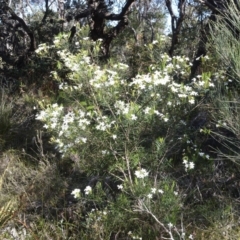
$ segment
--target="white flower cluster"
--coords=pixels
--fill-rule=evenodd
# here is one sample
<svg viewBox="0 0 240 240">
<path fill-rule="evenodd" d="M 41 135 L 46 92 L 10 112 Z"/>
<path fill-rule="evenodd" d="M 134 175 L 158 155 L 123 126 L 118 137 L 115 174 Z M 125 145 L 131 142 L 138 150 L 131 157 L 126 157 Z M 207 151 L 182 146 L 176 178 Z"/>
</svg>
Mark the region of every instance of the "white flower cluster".
<svg viewBox="0 0 240 240">
<path fill-rule="evenodd" d="M 63 40 L 67 42 L 67 36 L 63 36 L 55 39 L 57 53 L 66 66 L 72 70 L 67 77 L 74 82 L 70 84 L 60 83 L 59 88 L 67 93 L 73 89 L 77 91 L 81 92 L 86 82 L 91 90 L 89 98 L 91 107 L 97 109 L 104 102 L 110 109 L 112 114 L 104 115 L 99 111 L 91 111 L 84 109 L 84 107 L 75 106 L 72 110 L 64 109 L 56 104 L 53 104 L 40 112 L 35 118 L 45 123 L 44 127 L 55 134 L 52 139 L 61 153 L 66 154 L 81 144 L 88 143 L 91 136 L 95 130 L 109 133 L 109 141 L 120 139 L 120 133 L 109 131 L 114 128 L 117 129 L 122 116 L 128 120 L 127 125 L 129 128 L 129 122 L 135 124 L 156 115 L 163 122 L 170 122 L 171 110 L 177 106 L 180 110 L 183 105 L 186 112 L 185 105 L 195 104 L 196 98 L 200 93 L 202 89 L 210 86 L 210 76 L 204 74 L 188 84 L 179 84 L 174 79 L 179 76 L 186 76 L 190 68 L 189 58 L 178 56 L 171 58 L 166 54 L 160 55 L 161 61 L 150 68 L 149 73 L 138 75 L 130 81 L 123 80 L 127 72 L 128 66 L 122 63 L 118 63 L 108 68 L 101 67 L 92 63 L 87 51 L 80 48 L 77 53 L 73 54 L 67 50 L 62 50 L 59 43 Z M 149 174 L 143 169 L 135 172 L 136 178 L 144 178 Z M 56 71 L 50 72 L 55 79 L 61 80 Z M 40 51 L 46 51 L 47 45 L 40 45 Z M 126 98 L 124 94 L 128 93 L 130 97 Z"/>
<path fill-rule="evenodd" d="M 210 159 L 210 156 L 209 155 L 204 153 L 205 152 L 198 152 L 198 155 L 201 157 L 208 159 Z"/>
<path fill-rule="evenodd" d="M 193 143 L 194 142 L 190 139 L 187 138 L 189 137 L 185 134 L 184 133 L 184 137 L 187 144 L 189 145 L 188 150 L 188 151 L 191 150 L 191 155 L 195 157 L 198 155 L 199 157 L 207 159 L 211 159 L 210 158 L 209 154 L 204 153 L 201 148 L 200 150 L 197 145 Z M 194 168 L 194 164 L 191 164 L 191 166 L 188 166 L 191 163 L 185 165 L 187 165 L 187 170 L 188 169 L 192 169 Z M 188 161 L 188 157 L 186 157 L 185 150 L 184 148 L 183 150 L 184 156 L 185 154 L 184 161 L 186 162 Z M 181 138 L 177 138 L 181 140 L 183 138 L 179 137 Z"/>
<path fill-rule="evenodd" d="M 221 127 L 226 128 L 227 128 L 227 123 L 220 120 L 219 119 L 216 125 L 217 128 Z"/>
<path fill-rule="evenodd" d="M 194 162 L 190 162 L 185 159 L 184 158 L 183 163 L 186 171 L 188 171 L 190 169 L 194 169 L 195 165 Z"/>
<path fill-rule="evenodd" d="M 80 56 L 75 57 L 77 56 L 73 54 L 72 54 L 66 50 L 64 49 L 65 50 L 61 50 L 57 51 L 57 53 L 64 62 L 66 66 L 74 72 L 74 71 L 76 72 L 83 69 L 87 64 L 87 66 L 91 66 L 90 62 L 90 57 L 85 55 L 82 55 L 80 61 L 79 58 Z"/>
<path fill-rule="evenodd" d="M 40 111 L 40 113 L 36 115 L 36 119 L 42 121 L 48 121 L 48 125 L 45 125 L 45 128 L 55 129 L 57 125 L 58 121 L 58 118 L 62 115 L 63 109 L 63 107 L 62 106 L 58 106 L 58 104 L 54 103 L 56 104 L 53 104 L 44 110 Z"/>
<path fill-rule="evenodd" d="M 60 83 L 59 85 L 59 89 L 64 90 L 71 90 L 69 91 L 77 90 L 81 90 L 83 85 L 81 84 L 77 84 L 73 86 L 69 85 L 66 83 Z M 55 78 L 57 78 L 56 75 Z"/>
<path fill-rule="evenodd" d="M 97 89 L 102 89 L 111 87 L 115 87 L 121 84 L 120 78 L 118 74 L 118 72 L 106 69 L 100 69 L 100 67 L 96 67 L 96 68 L 93 74 L 93 78 L 89 81 L 92 86 Z"/>
<path fill-rule="evenodd" d="M 113 65 L 113 69 L 114 68 L 121 70 L 126 70 L 130 67 L 127 65 L 122 63 L 118 63 L 118 64 Z"/>
<path fill-rule="evenodd" d="M 194 83 L 195 87 L 201 90 L 201 89 L 206 88 L 213 87 L 215 86 L 213 82 L 211 81 L 210 77 L 202 75 L 198 75 L 198 76 L 195 77 L 197 78 L 193 78 L 192 81 Z"/>
<path fill-rule="evenodd" d="M 195 96 L 198 96 L 198 92 L 195 91 L 192 86 L 185 85 L 174 82 L 170 76 L 166 74 L 162 74 L 158 71 L 154 71 L 152 74 L 142 75 L 137 75 L 134 79 L 131 85 L 135 85 L 140 92 L 151 91 L 155 92 L 156 91 L 156 87 L 160 85 L 165 85 L 166 89 L 164 91 L 166 92 L 174 94 L 180 102 L 178 103 L 176 102 L 177 106 L 182 100 L 185 104 L 186 100 L 191 104 L 195 104 Z M 163 91 L 164 88 L 160 88 L 160 91 Z M 159 98 L 157 99 L 160 101 L 163 99 Z M 168 105 L 172 105 L 171 101 Z M 158 94 L 159 96 L 159 92 L 158 90 Z"/>
<path fill-rule="evenodd" d="M 44 110 L 40 111 L 40 113 L 36 115 L 36 119 L 45 122 L 45 124 L 43 127 L 58 134 L 58 138 L 52 138 L 53 143 L 57 144 L 57 147 L 61 153 L 66 153 L 70 149 L 76 144 L 81 144 L 86 143 L 87 139 L 85 136 L 86 135 L 85 131 L 87 127 L 90 123 L 90 114 L 86 113 L 81 109 L 75 112 L 69 110 L 65 115 L 63 107 L 57 104 L 53 104 L 49 106 Z"/>
<path fill-rule="evenodd" d="M 138 75 L 134 78 L 133 79 L 132 83 L 130 83 L 130 86 L 134 85 L 136 87 L 140 90 L 144 90 L 146 91 L 148 90 L 152 90 L 154 86 L 163 85 L 165 85 L 170 82 L 170 78 L 166 73 L 164 74 L 158 71 L 156 71 L 152 73 L 154 74 L 148 74 Z"/>
<path fill-rule="evenodd" d="M 146 196 L 150 199 L 152 199 L 154 194 L 159 193 L 159 194 L 163 194 L 165 192 L 161 189 L 151 188 L 151 192 Z"/>
<path fill-rule="evenodd" d="M 137 170 L 136 169 L 135 174 L 137 178 L 142 179 L 148 176 L 149 174 L 150 173 L 145 170 L 147 169 L 143 169 L 143 168 L 139 170 Z"/>
<path fill-rule="evenodd" d="M 124 101 L 119 100 L 115 102 L 114 106 L 116 110 L 116 114 L 118 115 L 122 114 L 125 115 L 129 113 L 130 109 L 130 105 L 129 103 L 125 103 Z"/>
<path fill-rule="evenodd" d="M 80 189 L 74 189 L 71 194 L 74 195 L 74 198 L 80 198 L 81 194 L 81 193 Z"/>
<path fill-rule="evenodd" d="M 40 54 L 38 55 L 46 54 L 50 48 L 53 48 L 55 46 L 47 46 L 46 43 L 42 43 L 44 44 L 39 44 L 37 50 L 36 48 L 35 53 Z"/>
<path fill-rule="evenodd" d="M 96 120 L 97 123 L 95 128 L 98 130 L 103 131 L 109 130 L 115 123 L 116 122 L 115 120 L 111 121 L 107 116 L 100 116 L 102 117 L 97 117 Z"/>
<path fill-rule="evenodd" d="M 88 195 L 92 193 L 92 187 L 91 186 L 87 186 L 84 190 L 85 194 Z"/>
<path fill-rule="evenodd" d="M 131 120 L 133 121 L 137 120 L 138 117 L 137 116 L 135 113 L 139 110 L 140 107 L 136 104 L 134 104 L 126 103 L 120 100 L 119 100 L 115 102 L 114 106 L 116 110 L 116 114 L 119 115 L 123 115 L 129 119 L 127 120 Z"/>
<path fill-rule="evenodd" d="M 190 83 L 186 84 L 175 82 L 174 78 L 180 74 L 183 76 L 189 72 L 190 66 L 189 59 L 186 57 L 182 57 L 178 56 L 171 58 L 168 55 L 164 54 L 161 56 L 162 60 L 162 65 L 158 66 L 152 66 L 151 71 L 147 74 L 137 75 L 128 86 L 134 86 L 134 88 L 138 90 L 138 94 L 146 94 L 148 91 L 151 96 L 158 96 L 158 101 L 162 102 L 163 100 L 161 96 L 172 95 L 172 99 L 175 99 L 174 102 L 168 102 L 168 106 L 176 107 L 174 105 L 184 104 L 188 102 L 190 104 L 195 104 L 195 97 L 198 96 L 201 91 L 205 91 L 205 89 L 210 87 L 214 87 L 214 85 L 211 81 L 210 76 L 206 75 L 199 76 Z"/>
<path fill-rule="evenodd" d="M 121 184 L 119 185 L 117 185 L 117 187 L 119 190 L 123 190 L 123 185 Z"/>
</svg>

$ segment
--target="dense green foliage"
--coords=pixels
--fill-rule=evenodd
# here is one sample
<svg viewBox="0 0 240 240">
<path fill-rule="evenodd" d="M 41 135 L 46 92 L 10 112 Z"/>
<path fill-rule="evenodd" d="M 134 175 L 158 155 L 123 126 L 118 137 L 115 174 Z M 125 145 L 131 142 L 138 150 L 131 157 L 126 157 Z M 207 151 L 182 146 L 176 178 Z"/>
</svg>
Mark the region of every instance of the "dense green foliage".
<svg viewBox="0 0 240 240">
<path fill-rule="evenodd" d="M 56 13 L 50 11 L 50 16 L 56 21 L 41 25 L 37 19 L 44 17 L 39 12 L 29 17 L 29 26 L 36 32 L 38 47 L 21 65 L 11 65 L 11 61 L 0 60 L 1 77 L 0 104 L 0 239 L 172 239 L 240 239 L 239 212 L 240 115 L 239 110 L 239 31 L 240 21 L 238 15 L 239 6 L 230 1 L 227 10 L 213 21 L 201 18 L 190 21 L 199 12 L 208 14 L 209 10 L 194 5 L 190 6 L 178 37 L 179 41 L 173 44 L 174 34 L 165 35 L 162 28 L 165 22 L 163 11 L 153 4 L 138 3 L 129 14 L 130 26 L 111 40 L 111 54 L 106 58 L 104 51 L 107 37 L 93 40 L 91 27 L 81 22 L 81 26 L 74 26 L 76 31 L 69 42 L 69 24 L 63 32 Z M 204 46 L 210 54 L 201 56 L 196 61 L 194 53 L 198 48 L 198 39 L 194 36 L 202 31 L 200 23 L 207 25 L 208 39 Z M 201 63 L 193 77 L 192 65 L 197 61 Z M 12 52 L 6 59 L 16 56 Z M 170 56 L 169 49 L 173 50 L 174 56 Z M 16 83 L 9 79 L 17 79 Z"/>
</svg>

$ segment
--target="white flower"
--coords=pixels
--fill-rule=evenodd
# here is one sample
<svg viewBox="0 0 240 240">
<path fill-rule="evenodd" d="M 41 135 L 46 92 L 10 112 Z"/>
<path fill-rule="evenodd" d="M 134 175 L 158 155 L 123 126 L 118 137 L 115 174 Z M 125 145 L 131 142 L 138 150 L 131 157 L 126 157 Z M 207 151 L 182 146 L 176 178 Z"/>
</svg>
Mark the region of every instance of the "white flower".
<svg viewBox="0 0 240 240">
<path fill-rule="evenodd" d="M 149 173 L 144 169 L 140 169 L 142 170 L 136 170 L 135 173 L 136 177 L 139 178 L 143 178 L 147 177 Z"/>
<path fill-rule="evenodd" d="M 163 85 L 167 85 L 165 84 L 168 83 L 170 80 L 169 76 L 165 76 L 164 78 L 159 79 L 159 83 Z"/>
<path fill-rule="evenodd" d="M 187 96 L 187 94 L 183 93 L 185 94 L 179 94 L 177 95 L 181 98 L 186 98 Z"/>
<path fill-rule="evenodd" d="M 134 114 L 132 114 L 131 117 L 132 120 L 136 120 L 137 118 L 138 117 Z"/>
<path fill-rule="evenodd" d="M 191 235 L 193 234 L 189 235 L 189 239 L 193 239 L 193 235 Z"/>
<path fill-rule="evenodd" d="M 194 96 L 198 96 L 198 93 L 194 91 L 193 91 L 189 93 L 191 94 L 189 95 Z"/>
<path fill-rule="evenodd" d="M 196 103 L 195 102 L 195 100 L 193 99 L 189 99 L 189 103 L 192 104 Z"/>
<path fill-rule="evenodd" d="M 178 194 L 178 192 L 176 191 L 174 191 L 174 195 L 177 196 Z"/>
<path fill-rule="evenodd" d="M 80 189 L 74 189 L 71 194 L 74 195 L 74 198 L 80 198 Z"/>
<path fill-rule="evenodd" d="M 84 190 L 85 194 L 88 195 L 92 192 L 92 190 L 91 186 L 87 186 Z"/>
<path fill-rule="evenodd" d="M 121 184 L 116 186 L 118 187 L 117 188 L 120 190 L 124 189 L 123 188 L 123 185 Z"/>
<path fill-rule="evenodd" d="M 155 188 L 151 188 L 151 193 L 155 194 L 157 189 Z"/>
<path fill-rule="evenodd" d="M 153 195 L 153 193 L 152 195 L 151 193 L 146 196 L 150 199 L 152 199 Z"/>
<path fill-rule="evenodd" d="M 54 129 L 56 128 L 57 124 L 56 122 L 55 122 L 51 124 L 51 128 Z"/>
<path fill-rule="evenodd" d="M 171 88 L 172 92 L 177 93 L 178 91 L 178 89 L 173 86 L 171 86 Z"/>
<path fill-rule="evenodd" d="M 85 63 L 90 64 L 90 57 L 86 56 L 84 56 L 83 59 Z"/>
<path fill-rule="evenodd" d="M 192 162 L 190 162 L 189 165 L 189 169 L 194 169 L 195 164 Z"/>
<path fill-rule="evenodd" d="M 57 44 L 61 41 L 59 39 L 55 39 L 53 42 L 55 43 L 53 44 Z"/>
<path fill-rule="evenodd" d="M 184 165 L 188 165 L 188 161 L 185 159 L 184 158 L 183 163 Z"/>
<path fill-rule="evenodd" d="M 107 150 L 103 150 L 101 151 L 103 155 L 109 154 L 109 151 Z"/>
<path fill-rule="evenodd" d="M 40 113 L 36 115 L 36 119 L 39 120 L 45 120 L 45 119 L 47 115 L 48 114 L 44 111 L 41 111 Z"/>
<path fill-rule="evenodd" d="M 117 135 L 112 135 L 112 139 L 113 137 L 114 141 L 117 137 Z"/>
<path fill-rule="evenodd" d="M 97 131 L 98 130 L 105 131 L 107 127 L 106 127 L 105 123 L 98 123 L 100 124 L 96 126 Z"/>
<path fill-rule="evenodd" d="M 174 225 L 170 222 L 169 224 L 168 222 L 168 227 L 171 229 L 173 226 Z"/>
<path fill-rule="evenodd" d="M 146 107 L 144 111 L 145 114 L 149 114 L 149 111 L 152 109 L 150 107 Z"/>
<path fill-rule="evenodd" d="M 199 154 L 199 156 L 203 157 L 204 155 L 204 153 L 202 152 L 197 153 Z"/>
<path fill-rule="evenodd" d="M 161 189 L 160 189 L 157 191 L 161 194 L 163 194 L 165 192 Z"/>
<path fill-rule="evenodd" d="M 159 111 L 158 110 L 154 110 L 154 113 L 159 116 L 161 115 Z"/>
<path fill-rule="evenodd" d="M 169 119 L 166 117 L 162 120 L 166 121 L 164 122 L 168 122 Z"/>
</svg>

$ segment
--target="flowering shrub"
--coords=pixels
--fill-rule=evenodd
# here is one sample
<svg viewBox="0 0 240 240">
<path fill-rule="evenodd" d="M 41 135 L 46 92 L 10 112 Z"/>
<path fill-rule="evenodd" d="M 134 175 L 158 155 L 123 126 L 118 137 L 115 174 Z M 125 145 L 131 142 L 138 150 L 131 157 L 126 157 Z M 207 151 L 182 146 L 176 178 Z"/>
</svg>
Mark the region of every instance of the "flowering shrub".
<svg viewBox="0 0 240 240">
<path fill-rule="evenodd" d="M 68 76 L 72 83 L 60 82 L 59 84 L 60 94 L 70 99 L 71 108 L 69 109 L 55 103 L 48 106 L 39 113 L 36 118 L 41 121 L 45 122 L 44 128 L 51 130 L 56 133 L 52 140 L 60 151 L 65 155 L 70 153 L 80 145 L 85 144 L 94 132 L 102 131 L 104 135 L 110 139 L 116 140 L 118 136 L 119 132 L 124 132 L 130 125 L 135 125 L 138 129 L 152 121 L 160 121 L 164 127 L 168 121 L 168 125 L 184 123 L 183 115 L 187 115 L 197 102 L 200 96 L 214 85 L 211 81 L 210 76 L 204 73 L 188 84 L 178 83 L 173 79 L 188 77 L 190 63 L 188 58 L 178 56 L 172 59 L 165 54 L 161 55 L 161 62 L 151 66 L 149 73 L 136 75 L 130 82 L 126 81 L 128 65 L 120 63 L 111 65 L 111 70 L 97 65 L 91 61 L 86 51 L 80 51 L 76 54 L 72 54 L 64 50 L 58 50 L 57 53 L 64 63 L 71 71 Z M 57 72 L 51 72 L 56 80 L 61 80 Z M 171 114 L 176 110 L 184 112 L 179 116 Z M 42 51 L 42 46 L 37 51 Z M 128 138 L 125 134 L 124 139 Z"/>
<path fill-rule="evenodd" d="M 166 54 L 162 54 L 158 62 L 149 66 L 149 71 L 130 78 L 129 67 L 123 63 L 114 63 L 98 64 L 96 54 L 99 42 L 92 42 L 83 38 L 78 41 L 93 49 L 89 51 L 87 47 L 70 51 L 62 50 L 67 40 L 63 37 L 55 40 L 55 45 L 51 47 L 51 51 L 55 51 L 59 58 L 59 71 L 52 71 L 52 75 L 59 84 L 59 96 L 58 103 L 47 104 L 39 103 L 41 108 L 36 118 L 44 123 L 44 128 L 52 134 L 51 141 L 64 158 L 76 156 L 78 166 L 88 174 L 96 174 L 100 176 L 112 175 L 118 182 L 114 191 L 103 181 L 98 183 L 96 188 L 92 185 L 87 185 L 84 190 L 76 189 L 71 194 L 83 204 L 87 201 L 92 201 L 97 205 L 105 206 L 107 213 L 102 218 L 96 217 L 91 211 L 87 221 L 91 220 L 92 226 L 102 228 L 107 236 L 107 225 L 113 231 L 118 232 L 116 218 L 120 217 L 122 225 L 129 217 L 129 211 L 132 219 L 141 219 L 146 222 L 155 221 L 159 228 L 149 231 L 150 236 L 154 237 L 154 232 L 161 232 L 161 228 L 172 239 L 175 234 L 184 240 L 185 229 L 172 226 L 177 224 L 181 205 L 181 195 L 174 181 L 165 176 L 161 176 L 161 171 L 170 161 L 166 156 L 171 154 L 171 145 L 179 143 L 185 138 L 184 128 L 192 110 L 197 106 L 206 92 L 214 86 L 210 73 L 203 73 L 189 82 L 188 78 L 191 64 L 188 58 L 178 56 L 171 58 Z M 193 170 L 198 157 L 204 157 L 200 150 L 190 158 L 191 150 L 182 151 L 183 157 L 179 158 L 185 170 Z M 66 79 L 62 79 L 60 72 L 65 66 L 70 70 Z M 40 46 L 36 53 L 43 54 L 48 54 L 47 47 Z M 137 228 L 136 236 L 147 237 L 133 221 Z M 122 235 L 132 231 L 128 226 L 123 227 Z M 106 203 L 106 198 L 114 200 Z M 122 209 L 129 209 L 123 214 Z M 177 131 L 179 138 L 175 137 Z M 99 230 L 103 235 L 103 230 Z"/>
</svg>

